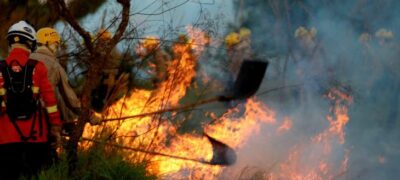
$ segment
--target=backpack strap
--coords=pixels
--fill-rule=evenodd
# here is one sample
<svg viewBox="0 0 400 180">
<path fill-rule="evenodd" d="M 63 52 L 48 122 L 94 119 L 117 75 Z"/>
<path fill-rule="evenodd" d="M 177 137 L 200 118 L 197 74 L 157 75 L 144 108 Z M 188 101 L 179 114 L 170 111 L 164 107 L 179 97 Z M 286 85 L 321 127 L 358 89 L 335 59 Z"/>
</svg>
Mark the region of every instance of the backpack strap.
<svg viewBox="0 0 400 180">
<path fill-rule="evenodd" d="M 24 80 L 25 78 L 25 83 L 29 83 L 28 84 L 24 84 L 24 86 L 29 88 L 32 89 L 33 71 L 35 67 L 38 62 L 37 60 L 29 59 L 28 60 L 24 67 L 25 75 Z M 8 87 L 8 86 L 12 86 L 12 84 L 9 71 L 11 70 L 9 65 L 7 65 L 6 61 L 1 61 L 0 67 L 3 77 L 4 81 L 4 85 Z M 14 61 L 16 61 L 17 60 L 13 60 L 11 63 Z M 17 63 L 19 64 L 18 61 Z"/>
<path fill-rule="evenodd" d="M 32 90 L 33 78 L 33 71 L 35 67 L 38 62 L 37 60 L 28 59 L 28 60 L 24 67 L 25 75 L 24 80 L 25 78 L 25 87 L 27 87 Z M 11 119 L 10 120 L 16 130 L 20 136 L 22 142 L 23 141 L 27 141 L 30 139 L 36 140 L 36 136 L 37 132 L 34 129 L 34 128 L 36 121 L 36 115 L 37 111 L 33 114 L 32 121 L 29 136 L 24 136 L 21 130 L 15 120 Z M 10 79 L 10 75 L 8 70 L 9 66 L 7 65 L 5 61 L 0 61 L 0 69 L 2 73 L 4 81 L 4 85 L 7 86 L 11 85 Z M 39 131 L 43 131 L 41 127 L 43 126 L 42 123 L 41 119 L 39 119 Z M 37 103 L 38 106 L 41 103 Z M 4 99 L 4 95 L 3 98 L 1 99 Z M 39 133 L 42 134 L 42 132 Z"/>
<path fill-rule="evenodd" d="M 33 72 L 35 68 L 39 61 L 33 59 L 29 59 L 27 62 L 26 67 L 27 65 L 27 73 L 28 73 L 26 77 L 27 78 L 27 82 L 30 82 L 29 86 L 33 87 Z M 39 115 L 38 114 L 39 126 L 39 136 L 43 136 L 43 125 L 42 114 L 43 112 L 40 101 L 37 98 L 37 101 L 36 103 Z M 31 131 L 31 136 L 33 136 L 33 132 L 34 134 L 33 127 Z M 35 115 L 34 117 L 36 117 L 36 112 Z"/>
<path fill-rule="evenodd" d="M 26 82 L 30 83 L 27 85 L 31 87 L 29 88 L 32 88 L 33 80 L 33 72 L 38 62 L 37 60 L 29 59 L 28 60 L 26 64 L 26 69 L 27 67 L 26 71 L 27 75 L 26 73 Z"/>
<path fill-rule="evenodd" d="M 9 86 L 10 84 L 10 74 L 8 72 L 7 68 L 9 68 L 9 67 L 4 59 L 3 61 L 0 61 L 0 71 L 1 71 L 4 82 L 4 84 L 3 88 L 5 88 Z M 10 120 L 12 124 L 16 130 L 18 134 L 19 134 L 22 141 L 27 141 L 29 138 L 23 135 L 23 134 L 21 130 L 15 121 L 10 119 Z M 5 96 L 4 94 L 1 98 L 2 101 L 5 101 Z"/>
<path fill-rule="evenodd" d="M 43 121 L 41 115 L 41 105 L 38 98 L 34 96 L 33 98 L 37 98 L 34 100 L 36 100 L 37 112 L 34 113 L 33 117 L 32 126 L 31 124 L 30 138 L 35 139 L 36 139 L 36 136 L 35 136 L 37 132 L 35 130 L 34 132 L 34 127 L 36 119 L 38 119 L 39 127 L 39 135 L 42 136 L 43 132 Z M 26 70 L 26 75 L 25 79 L 28 84 L 26 86 L 30 87 L 31 91 L 33 87 L 33 72 L 38 62 L 37 60 L 29 59 L 28 60 L 25 66 Z M 38 113 L 39 111 L 39 118 L 36 118 L 36 113 Z"/>
</svg>

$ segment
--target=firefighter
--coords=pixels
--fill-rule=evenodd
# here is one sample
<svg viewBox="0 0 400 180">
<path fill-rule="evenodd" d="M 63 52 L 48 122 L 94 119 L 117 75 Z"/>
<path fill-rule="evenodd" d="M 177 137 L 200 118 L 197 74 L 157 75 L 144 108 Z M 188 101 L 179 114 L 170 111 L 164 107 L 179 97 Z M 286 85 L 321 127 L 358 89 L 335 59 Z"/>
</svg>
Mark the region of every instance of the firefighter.
<svg viewBox="0 0 400 180">
<path fill-rule="evenodd" d="M 296 43 L 293 49 L 292 58 L 294 59 L 295 67 L 294 74 L 288 76 L 294 79 L 289 79 L 289 81 L 300 82 L 303 84 L 301 87 L 294 91 L 292 91 L 294 98 L 298 104 L 303 103 L 309 103 L 309 101 L 313 96 L 315 94 L 325 94 L 332 86 L 336 86 L 335 73 L 332 68 L 330 68 L 324 59 L 326 58 L 321 44 L 318 44 L 317 37 L 317 29 L 313 27 L 307 28 L 300 26 L 295 30 L 294 35 L 294 39 Z M 340 67 L 338 71 L 341 71 Z M 322 64 L 325 63 L 325 66 Z M 289 71 L 289 73 L 293 71 Z"/>
<path fill-rule="evenodd" d="M 136 48 L 136 54 L 138 55 L 140 62 L 140 66 L 149 69 L 149 74 L 145 75 L 150 77 L 144 78 L 144 80 L 139 79 L 136 77 L 136 81 L 143 81 L 138 83 L 146 89 L 155 89 L 163 81 L 167 79 L 167 64 L 170 58 L 167 53 L 164 52 L 160 47 L 160 41 L 158 37 L 153 36 L 149 36 L 142 40 Z"/>
<path fill-rule="evenodd" d="M 294 36 L 298 41 L 299 49 L 300 47 L 302 51 L 308 55 L 309 55 L 314 52 L 313 51 L 313 50 L 316 46 L 316 38 L 317 30 L 313 27 L 309 29 L 306 28 L 302 26 L 300 26 L 300 27 L 296 29 Z"/>
<path fill-rule="evenodd" d="M 61 40 L 60 36 L 56 30 L 50 27 L 46 27 L 38 30 L 37 35 L 37 43 L 38 47 L 36 51 L 30 55 L 30 58 L 38 60 L 43 62 L 48 70 L 48 77 L 57 95 L 58 105 L 63 123 L 63 128 L 66 134 L 69 134 L 74 123 L 74 121 L 80 113 L 81 107 L 80 101 L 71 87 L 69 83 L 67 74 L 63 68 L 59 63 L 56 57 L 57 52 L 59 48 Z"/>
<path fill-rule="evenodd" d="M 308 80 L 313 79 L 313 77 L 322 72 L 322 67 L 321 60 L 323 57 L 323 52 L 321 47 L 317 45 L 316 36 L 318 31 L 313 27 L 308 29 L 301 26 L 295 30 L 294 36 L 297 41 L 297 48 L 295 48 L 295 52 L 293 56 L 294 56 L 298 67 L 297 72 L 297 76 L 302 77 Z"/>
<path fill-rule="evenodd" d="M 366 44 L 371 41 L 371 35 L 367 32 L 362 33 L 359 37 L 359 39 L 358 39 L 360 43 L 365 44 Z"/>
<path fill-rule="evenodd" d="M 400 46 L 399 45 L 394 39 L 394 33 L 390 30 L 384 29 L 386 28 L 380 28 L 375 34 L 376 40 L 377 40 L 376 53 L 375 51 L 378 60 L 382 65 L 388 67 L 386 68 L 390 69 L 394 68 L 393 71 L 398 71 L 393 67 L 398 67 L 398 59 L 400 50 Z"/>
<path fill-rule="evenodd" d="M 115 83 L 115 79 L 118 73 L 118 71 L 120 63 L 120 56 L 116 49 L 113 49 L 110 54 L 105 58 L 107 59 L 103 62 L 103 75 L 107 77 L 104 83 L 108 84 L 108 88 L 111 88 Z M 105 29 L 101 28 L 96 34 L 96 38 L 94 43 L 96 48 L 101 49 L 100 53 L 101 52 L 104 53 L 110 48 L 107 43 L 111 40 L 112 36 L 111 32 Z M 102 55 L 105 56 L 105 54 Z"/>
<path fill-rule="evenodd" d="M 92 95 L 92 100 L 91 104 L 93 109 L 97 112 L 101 113 L 107 105 L 111 102 L 110 98 L 113 94 L 113 89 L 117 84 L 116 82 L 118 78 L 119 73 L 120 61 L 120 56 L 116 49 L 113 49 L 109 55 L 104 54 L 100 57 L 104 57 L 103 61 L 100 61 L 102 69 L 100 80 L 100 82 L 97 87 L 93 90 Z M 101 28 L 97 33 L 94 39 L 93 38 L 95 47 L 96 48 L 101 50 L 98 52 L 105 53 L 109 50 L 109 42 L 112 38 L 112 34 L 108 30 Z"/>
<path fill-rule="evenodd" d="M 29 59 L 29 55 L 36 47 L 36 34 L 34 28 L 23 20 L 9 27 L 7 38 L 10 50 L 8 57 L 2 63 L 2 72 L 0 78 L 0 89 L 2 112 L 0 118 L 0 179 L 17 179 L 22 175 L 29 177 L 33 176 L 42 169 L 52 164 L 51 146 L 57 146 L 61 139 L 60 133 L 61 129 L 61 122 L 57 108 L 57 102 L 54 91 L 47 75 L 47 67 L 41 62 Z M 39 98 L 43 100 L 49 117 L 47 122 L 39 107 Z M 21 76 L 15 76 L 19 73 L 26 73 L 23 77 L 24 83 L 18 87 L 17 79 L 22 80 Z M 25 97 L 15 96 L 23 94 Z M 21 109 L 22 105 L 27 108 Z"/>
<path fill-rule="evenodd" d="M 243 61 L 252 59 L 251 40 L 251 33 L 250 29 L 246 28 L 240 28 L 238 32 L 232 32 L 225 37 L 225 44 L 228 57 L 229 65 L 227 66 L 229 72 L 227 86 L 225 90 L 227 94 L 233 93 L 234 89 L 234 85 L 242 65 Z M 238 107 L 240 117 L 245 111 L 245 106 L 246 100 L 235 100 L 231 101 L 227 104 L 229 108 Z"/>
<path fill-rule="evenodd" d="M 393 32 L 384 28 L 380 28 L 382 29 L 377 30 L 375 34 L 375 36 L 378 40 L 380 45 L 385 46 L 383 45 L 391 44 L 392 41 L 393 43 L 394 36 Z"/>
<path fill-rule="evenodd" d="M 229 66 L 228 66 L 230 73 L 229 82 L 230 86 L 232 86 L 238 75 L 242 64 L 244 60 L 248 60 L 252 57 L 251 42 L 251 32 L 249 29 L 245 28 L 241 28 L 238 32 L 232 32 L 225 37 L 225 44 L 227 52 L 229 62 Z"/>
<path fill-rule="evenodd" d="M 376 31 L 375 35 L 378 45 L 376 48 L 376 53 L 377 61 L 379 61 L 381 68 L 378 78 L 371 90 L 374 95 L 375 95 L 375 99 L 380 99 L 381 93 L 385 94 L 389 97 L 392 97 L 387 101 L 378 101 L 379 105 L 389 107 L 386 109 L 387 113 L 387 117 L 382 117 L 386 120 L 384 126 L 390 130 L 394 130 L 393 126 L 394 127 L 398 127 L 400 123 L 399 118 L 399 109 L 400 107 L 399 102 L 400 96 L 398 92 L 400 91 L 400 74 L 398 68 L 400 65 L 398 58 L 400 55 L 400 46 L 395 40 L 395 34 L 389 29 L 382 28 Z M 376 68 L 376 65 L 373 67 Z"/>
</svg>

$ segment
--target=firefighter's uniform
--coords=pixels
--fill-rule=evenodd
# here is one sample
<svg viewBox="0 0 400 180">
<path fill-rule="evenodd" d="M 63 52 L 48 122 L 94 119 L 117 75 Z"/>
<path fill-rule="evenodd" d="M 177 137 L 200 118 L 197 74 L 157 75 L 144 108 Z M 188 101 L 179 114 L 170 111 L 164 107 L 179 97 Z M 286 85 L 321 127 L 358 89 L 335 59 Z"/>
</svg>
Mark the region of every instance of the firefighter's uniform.
<svg viewBox="0 0 400 180">
<path fill-rule="evenodd" d="M 251 32 L 249 29 L 245 28 L 241 28 L 239 32 L 240 33 L 234 32 L 233 32 L 227 35 L 225 39 L 225 44 L 227 49 L 227 53 L 230 61 L 229 68 L 229 69 L 232 73 L 232 79 L 235 80 L 240 70 L 242 64 L 244 60 L 248 60 L 250 59 L 252 55 L 251 44 Z"/>
<path fill-rule="evenodd" d="M 138 46 L 136 50 L 137 55 L 138 55 L 141 62 L 145 67 L 149 69 L 147 73 L 152 77 L 150 81 L 143 80 L 136 77 L 135 78 L 137 82 L 143 81 L 137 85 L 140 87 L 141 86 L 147 89 L 155 89 L 162 82 L 167 79 L 167 65 L 170 59 L 171 59 L 169 55 L 160 48 L 160 41 L 157 37 L 149 36 L 144 39 Z"/>
<path fill-rule="evenodd" d="M 45 107 L 48 113 L 48 121 L 43 114 L 38 111 L 30 119 L 24 120 L 16 120 L 14 125 L 7 114 L 3 112 L 0 116 L 0 179 L 18 179 L 18 176 L 23 175 L 31 176 L 46 166 L 50 165 L 52 158 L 51 154 L 52 150 L 50 144 L 50 137 L 59 140 L 59 131 L 61 122 L 57 108 L 57 103 L 54 91 L 47 76 L 47 69 L 43 63 L 38 62 L 33 70 L 32 83 L 32 91 L 34 96 L 39 96 L 45 103 Z M 22 66 L 26 65 L 30 54 L 29 48 L 34 49 L 35 36 L 33 28 L 23 20 L 11 27 L 7 37 L 11 47 L 10 55 L 5 60 L 8 65 L 13 61 L 12 68 L 21 66 L 15 66 L 15 61 Z M 4 100 L 6 93 L 3 76 L 1 73 L 0 80 L 0 94 Z M 18 43 L 23 38 L 26 45 Z M 2 110 L 6 110 L 5 103 L 2 103 Z M 21 135 L 26 136 L 32 135 L 27 139 L 23 139 Z M 20 132 L 16 129 L 15 124 L 19 127 Z M 37 131 L 34 135 L 31 134 L 32 131 Z"/>
<path fill-rule="evenodd" d="M 55 55 L 56 49 L 53 50 L 52 45 L 58 46 L 60 43 L 60 38 L 58 34 L 54 29 L 50 28 L 42 28 L 37 32 L 39 48 L 35 52 L 30 55 L 30 58 L 43 62 L 48 70 L 48 76 L 49 80 L 53 87 L 53 88 L 57 95 L 58 106 L 63 122 L 68 123 L 72 123 L 76 118 L 80 111 L 81 106 L 80 101 L 71 87 L 69 83 L 67 74 L 64 69 L 59 63 Z"/>
</svg>

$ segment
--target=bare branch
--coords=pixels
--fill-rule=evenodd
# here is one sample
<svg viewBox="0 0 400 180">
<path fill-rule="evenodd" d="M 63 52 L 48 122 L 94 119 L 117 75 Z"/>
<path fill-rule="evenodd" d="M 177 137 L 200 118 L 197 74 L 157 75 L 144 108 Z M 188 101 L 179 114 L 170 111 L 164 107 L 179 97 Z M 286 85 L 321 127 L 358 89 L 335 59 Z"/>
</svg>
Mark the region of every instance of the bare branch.
<svg viewBox="0 0 400 180">
<path fill-rule="evenodd" d="M 216 164 L 210 161 L 208 161 L 201 159 L 197 159 L 172 155 L 159 152 L 151 151 L 143 149 L 136 148 L 119 145 L 118 144 L 106 143 L 96 140 L 88 138 L 83 137 L 82 140 L 85 141 L 102 144 L 113 147 L 121 149 L 133 151 L 150 154 L 158 156 L 162 156 L 170 158 L 179 159 L 184 160 L 197 162 L 205 164 L 214 165 L 218 165 L 220 164 Z"/>
<path fill-rule="evenodd" d="M 148 16 L 152 15 L 150 16 L 155 15 L 161 15 L 165 13 L 173 10 L 188 3 L 190 1 L 188 0 L 185 1 L 177 5 L 170 8 L 164 10 L 160 12 L 154 13 L 143 13 L 140 11 L 136 13 L 131 14 L 131 16 L 138 15 L 150 15 Z"/>
<path fill-rule="evenodd" d="M 227 101 L 235 99 L 234 97 L 224 96 L 219 96 L 212 98 L 203 100 L 193 103 L 181 106 L 169 108 L 151 112 L 140 114 L 116 118 L 105 119 L 101 122 L 106 122 L 124 120 L 134 118 L 140 118 L 153 115 L 166 113 L 167 112 L 182 111 L 195 108 L 202 105 L 220 101 Z M 270 89 L 263 92 L 257 94 L 258 96 L 262 95 L 275 91 L 288 88 L 293 88 L 298 87 L 304 85 L 302 84 L 296 84 L 294 85 L 289 85 Z"/>
<path fill-rule="evenodd" d="M 64 0 L 55 0 L 53 1 L 49 1 L 53 7 L 54 8 L 58 11 L 61 17 L 62 17 L 77 31 L 84 40 L 84 42 L 86 46 L 90 53 L 92 53 L 94 52 L 93 45 L 91 42 L 91 37 L 89 32 L 88 32 L 80 26 L 76 18 L 74 17 L 73 16 L 67 7 Z"/>
<path fill-rule="evenodd" d="M 111 51 L 120 40 L 124 33 L 126 29 L 129 22 L 129 18 L 130 18 L 129 14 L 130 10 L 130 0 L 117 0 L 117 2 L 121 4 L 123 8 L 122 11 L 122 19 L 115 34 L 110 42 L 109 46 L 110 48 L 108 49 L 106 54 L 109 54 Z"/>
<path fill-rule="evenodd" d="M 106 119 L 101 122 L 104 122 L 115 121 L 129 119 L 133 118 L 137 118 L 149 116 L 163 113 L 176 111 L 185 110 L 197 107 L 198 106 L 206 104 L 223 100 L 229 99 L 229 97 L 224 97 L 220 96 L 222 97 L 217 97 L 204 100 L 194 103 L 186 105 L 170 108 L 166 109 L 162 109 L 158 111 L 151 112 L 140 114 L 129 116 L 117 118 Z"/>
</svg>

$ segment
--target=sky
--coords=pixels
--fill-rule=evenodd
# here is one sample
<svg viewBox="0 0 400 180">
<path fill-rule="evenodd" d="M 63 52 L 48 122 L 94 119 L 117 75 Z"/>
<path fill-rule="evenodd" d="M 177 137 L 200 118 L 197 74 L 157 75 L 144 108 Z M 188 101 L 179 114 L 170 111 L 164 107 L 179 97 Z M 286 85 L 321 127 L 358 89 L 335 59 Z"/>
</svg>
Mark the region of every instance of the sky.
<svg viewBox="0 0 400 180">
<path fill-rule="evenodd" d="M 144 13 L 158 13 L 164 10 L 179 6 L 173 10 L 167 12 L 157 16 L 138 15 L 132 16 L 132 20 L 139 24 L 143 21 L 147 21 L 142 26 L 147 28 L 147 33 L 159 35 L 158 28 L 161 26 L 165 26 L 173 24 L 176 27 L 183 27 L 195 23 L 198 19 L 201 10 L 206 13 L 208 18 L 220 18 L 225 22 L 232 22 L 234 17 L 232 0 L 190 0 L 185 4 L 186 0 L 133 0 L 131 3 L 131 12 L 135 13 L 139 12 Z M 120 10 L 119 4 L 109 0 L 95 13 L 84 18 L 81 21 L 84 27 L 91 31 L 94 31 L 100 27 L 102 18 L 105 11 L 107 11 L 108 19 L 112 18 L 114 14 L 118 13 Z M 62 24 L 57 27 L 62 29 Z M 223 30 L 226 27 L 222 27 Z"/>
</svg>

